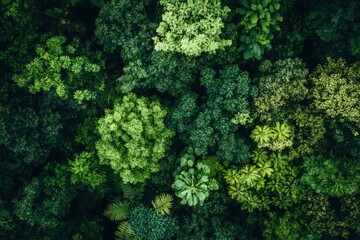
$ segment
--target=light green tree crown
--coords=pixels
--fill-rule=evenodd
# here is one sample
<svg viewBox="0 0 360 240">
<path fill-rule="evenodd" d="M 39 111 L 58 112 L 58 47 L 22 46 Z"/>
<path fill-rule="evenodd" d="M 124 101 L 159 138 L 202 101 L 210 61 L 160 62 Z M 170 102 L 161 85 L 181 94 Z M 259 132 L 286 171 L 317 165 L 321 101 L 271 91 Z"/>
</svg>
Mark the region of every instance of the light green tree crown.
<svg viewBox="0 0 360 240">
<path fill-rule="evenodd" d="M 110 165 L 115 172 L 120 175 L 124 183 L 139 183 L 143 182 L 150 177 L 151 173 L 157 172 L 159 169 L 158 161 L 163 158 L 170 144 L 170 140 L 173 136 L 173 132 L 166 128 L 163 122 L 167 112 L 158 101 L 151 101 L 144 97 L 138 98 L 135 94 L 131 93 L 123 97 L 121 103 L 116 103 L 113 110 L 106 110 L 105 116 L 99 120 L 97 128 L 100 134 L 101 138 L 96 144 L 100 163 Z"/>
<path fill-rule="evenodd" d="M 185 1 L 177 0 L 160 0 L 160 4 L 164 6 L 165 11 L 162 17 L 162 21 L 157 29 L 158 36 L 153 37 L 155 44 L 155 50 L 160 51 L 170 51 L 182 53 L 189 56 L 198 56 L 203 52 L 215 53 L 216 50 L 220 49 L 224 49 L 224 47 L 231 45 L 231 40 L 225 40 L 220 37 L 222 28 L 224 27 L 223 21 L 230 10 L 228 7 L 222 7 L 220 0 L 189 0 Z"/>
</svg>

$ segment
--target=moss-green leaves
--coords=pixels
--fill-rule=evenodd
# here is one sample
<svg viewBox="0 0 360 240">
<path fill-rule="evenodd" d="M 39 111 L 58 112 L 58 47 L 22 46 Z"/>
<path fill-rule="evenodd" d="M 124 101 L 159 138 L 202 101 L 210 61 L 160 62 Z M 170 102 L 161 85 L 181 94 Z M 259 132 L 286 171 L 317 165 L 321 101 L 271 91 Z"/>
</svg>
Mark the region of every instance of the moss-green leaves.
<svg viewBox="0 0 360 240">
<path fill-rule="evenodd" d="M 160 51 L 168 51 L 179 52 L 192 57 L 198 56 L 203 52 L 215 53 L 216 50 L 223 49 L 227 46 L 231 45 L 231 40 L 220 39 L 221 31 L 224 26 L 223 21 L 226 17 L 230 9 L 226 7 L 221 6 L 220 0 L 205 1 L 201 0 L 193 0 L 189 1 L 179 0 L 160 0 L 160 4 L 164 6 L 165 11 L 162 17 L 162 21 L 157 29 L 158 36 L 154 37 L 155 46 L 155 50 Z"/>
<path fill-rule="evenodd" d="M 166 152 L 169 147 L 173 133 L 165 127 L 163 120 L 167 112 L 158 101 L 151 101 L 144 97 L 138 98 L 135 94 L 131 93 L 123 97 L 120 103 L 116 103 L 113 110 L 106 110 L 105 116 L 99 120 L 97 128 L 100 134 L 101 138 L 96 144 L 100 163 L 110 165 L 114 172 L 120 175 L 124 183 L 140 183 L 149 178 L 151 174 L 159 170 L 159 166 L 158 161 L 164 157 Z"/>
</svg>

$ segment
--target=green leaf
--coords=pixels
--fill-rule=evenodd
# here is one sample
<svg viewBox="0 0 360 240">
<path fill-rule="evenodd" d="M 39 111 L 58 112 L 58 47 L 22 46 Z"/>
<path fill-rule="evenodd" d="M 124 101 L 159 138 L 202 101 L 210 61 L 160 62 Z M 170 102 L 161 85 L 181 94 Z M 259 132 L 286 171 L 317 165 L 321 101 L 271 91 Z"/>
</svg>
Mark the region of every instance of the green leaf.
<svg viewBox="0 0 360 240">
<path fill-rule="evenodd" d="M 258 18 L 257 14 L 252 14 L 250 17 L 250 19 L 252 23 L 252 24 L 256 24 L 258 20 Z"/>
<path fill-rule="evenodd" d="M 243 56 L 245 60 L 249 59 L 253 57 L 253 52 L 250 50 L 248 49 L 244 51 Z"/>
<path fill-rule="evenodd" d="M 261 55 L 261 49 L 259 45 L 258 44 L 254 44 L 254 54 L 256 58 L 259 58 Z"/>
<path fill-rule="evenodd" d="M 280 3 L 274 3 L 274 8 L 277 10 L 281 9 L 280 8 Z"/>
</svg>

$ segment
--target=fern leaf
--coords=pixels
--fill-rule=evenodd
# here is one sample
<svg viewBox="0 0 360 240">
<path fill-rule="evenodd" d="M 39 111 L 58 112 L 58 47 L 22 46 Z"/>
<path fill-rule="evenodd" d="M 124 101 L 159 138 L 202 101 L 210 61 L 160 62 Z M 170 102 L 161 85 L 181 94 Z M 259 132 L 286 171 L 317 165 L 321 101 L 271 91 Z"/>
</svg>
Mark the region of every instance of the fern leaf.
<svg viewBox="0 0 360 240">
<path fill-rule="evenodd" d="M 118 227 L 116 233 L 115 231 L 115 236 L 119 239 L 130 240 L 135 239 L 135 234 L 132 228 L 132 227 L 128 221 L 123 221 L 125 222 L 121 222 Z"/>
<path fill-rule="evenodd" d="M 123 220 L 129 217 L 129 208 L 127 203 L 121 202 L 116 202 L 114 203 L 109 204 L 104 213 L 105 216 L 112 220 L 117 221 Z"/>
<path fill-rule="evenodd" d="M 154 200 L 152 201 L 151 202 L 157 214 L 162 215 L 169 215 L 170 213 L 170 209 L 172 208 L 173 202 L 173 197 L 169 194 L 161 194 L 157 196 L 156 196 Z"/>
</svg>

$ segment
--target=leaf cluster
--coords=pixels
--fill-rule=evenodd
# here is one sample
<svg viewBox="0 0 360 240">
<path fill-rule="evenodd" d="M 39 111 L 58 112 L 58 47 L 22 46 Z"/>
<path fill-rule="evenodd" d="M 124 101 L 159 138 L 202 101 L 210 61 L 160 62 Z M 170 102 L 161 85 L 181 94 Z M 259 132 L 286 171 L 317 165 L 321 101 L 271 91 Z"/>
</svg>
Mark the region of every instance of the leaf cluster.
<svg viewBox="0 0 360 240">
<path fill-rule="evenodd" d="M 210 179 L 208 175 L 210 174 L 210 167 L 204 163 L 198 162 L 195 165 L 195 158 L 193 150 L 194 149 L 188 148 L 187 152 L 181 157 L 180 161 L 180 165 L 175 173 L 175 181 L 172 185 L 172 187 L 175 191 L 175 195 L 182 199 L 181 204 L 185 205 L 194 206 L 198 205 L 202 206 L 205 200 L 209 195 L 211 190 L 218 190 L 218 185 L 217 181 L 213 178 Z"/>
<path fill-rule="evenodd" d="M 257 144 L 259 148 L 267 147 L 272 150 L 274 151 L 281 150 L 287 147 L 291 147 L 293 143 L 292 140 L 294 134 L 290 126 L 285 123 L 276 122 L 275 126 L 270 127 L 267 125 L 259 126 L 259 125 L 255 127 L 250 136 Z"/>
<path fill-rule="evenodd" d="M 360 165 L 353 160 L 339 157 L 331 158 L 326 158 L 321 155 L 316 156 L 311 156 L 305 159 L 304 164 L 304 173 L 301 178 L 301 182 L 316 191 L 316 193 L 320 193 L 335 197 L 339 197 L 353 194 L 359 192 L 359 187 L 360 179 L 358 174 L 360 169 Z"/>
<path fill-rule="evenodd" d="M 174 134 L 164 125 L 163 120 L 168 112 L 161 106 L 160 101 L 153 101 L 143 97 L 137 97 L 135 94 L 131 93 L 122 98 L 119 103 L 115 103 L 113 110 L 106 110 L 104 118 L 99 119 L 97 129 L 100 135 L 100 140 L 96 142 L 97 153 L 101 164 L 109 165 L 114 171 L 114 173 L 119 174 L 124 183 L 141 183 L 149 179 L 152 173 L 159 171 L 159 160 L 163 159 L 170 145 L 171 139 Z"/>
<path fill-rule="evenodd" d="M 97 92 L 103 90 L 104 86 L 103 80 L 97 75 L 103 67 L 103 64 L 99 58 L 99 54 L 95 59 L 96 63 L 94 63 L 92 59 L 86 56 L 82 56 L 77 53 L 79 46 L 79 40 L 76 39 L 71 43 L 65 46 L 66 37 L 62 36 L 57 37 L 53 37 L 47 40 L 45 45 L 37 45 L 36 50 L 37 56 L 29 63 L 26 66 L 22 73 L 14 76 L 13 79 L 20 87 L 27 87 L 31 93 L 35 94 L 41 91 L 48 91 L 55 89 L 57 95 L 61 98 L 65 99 L 72 95 L 80 103 L 84 100 L 90 100 L 96 98 Z M 83 86 L 89 84 L 93 89 L 82 88 Z"/>
<path fill-rule="evenodd" d="M 241 208 L 249 212 L 253 212 L 255 210 L 270 210 L 271 205 L 286 209 L 296 202 L 298 197 L 298 187 L 297 181 L 298 169 L 292 165 L 290 160 L 287 156 L 283 155 L 279 152 L 273 152 L 269 155 L 267 151 L 261 148 L 258 148 L 250 155 L 254 163 L 245 165 L 240 168 L 234 167 L 224 171 L 224 177 L 229 187 L 228 190 L 230 196 L 241 204 Z"/>
<path fill-rule="evenodd" d="M 215 53 L 215 51 L 219 49 L 223 50 L 227 46 L 231 45 L 231 40 L 227 40 L 221 39 L 221 31 L 224 26 L 223 21 L 230 10 L 228 7 L 222 7 L 220 0 L 203 1 L 205 0 L 182 0 L 178 1 L 174 0 L 160 0 L 160 4 L 164 7 L 164 12 L 162 16 L 162 21 L 156 31 L 158 35 L 153 38 L 156 51 L 172 51 L 182 53 L 188 56 L 194 57 L 199 55 L 204 52 Z"/>
<path fill-rule="evenodd" d="M 242 28 L 242 35 L 240 41 L 244 44 L 240 47 L 240 51 L 243 51 L 243 55 L 244 59 L 252 59 L 250 58 L 260 59 L 264 53 L 265 49 L 271 49 L 271 41 L 274 37 L 273 31 L 279 31 L 280 29 L 279 24 L 283 19 L 279 12 L 280 6 L 280 0 L 241 0 L 242 7 L 235 10 L 237 13 L 241 14 L 242 18 L 240 25 Z"/>
</svg>

